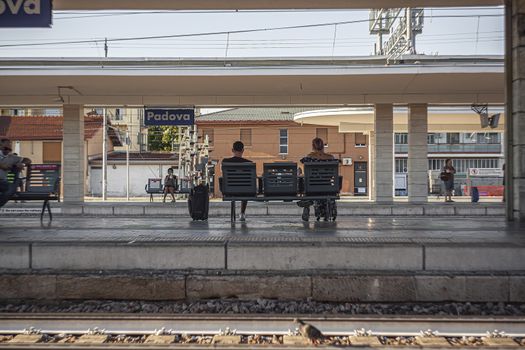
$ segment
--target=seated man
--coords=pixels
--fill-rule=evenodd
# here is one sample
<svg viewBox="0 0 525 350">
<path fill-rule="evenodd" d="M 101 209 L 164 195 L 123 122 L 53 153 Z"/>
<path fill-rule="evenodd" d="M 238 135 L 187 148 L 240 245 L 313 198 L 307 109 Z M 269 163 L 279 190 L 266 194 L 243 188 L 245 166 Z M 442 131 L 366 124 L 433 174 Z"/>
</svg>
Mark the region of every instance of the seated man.
<svg viewBox="0 0 525 350">
<path fill-rule="evenodd" d="M 224 163 L 240 163 L 249 162 L 253 162 L 249 160 L 242 157 L 244 152 L 244 145 L 241 141 L 237 141 L 233 143 L 232 151 L 233 157 L 229 158 L 226 158 L 221 161 Z M 245 213 L 247 205 L 247 201 L 241 201 L 241 208 L 240 221 L 245 221 L 246 219 Z"/>
<path fill-rule="evenodd" d="M 23 169 L 24 165 L 31 165 L 31 160 L 27 158 L 23 158 L 12 154 L 11 140 L 3 137 L 0 141 L 0 207 L 4 206 L 8 202 L 9 198 L 16 190 L 18 184 L 14 184 L 10 185 L 7 179 L 7 174 L 11 171 L 17 172 Z"/>
<path fill-rule="evenodd" d="M 335 160 L 334 156 L 330 154 L 324 152 L 324 141 L 320 138 L 314 138 L 312 141 L 312 151 L 306 156 L 301 159 L 301 163 L 310 162 L 324 161 L 328 161 Z M 321 211 L 324 211 L 326 207 L 326 200 L 312 202 L 307 200 L 300 200 L 297 204 L 303 208 L 302 221 L 309 221 L 310 207 L 313 203 L 318 219 L 321 215 Z"/>
</svg>

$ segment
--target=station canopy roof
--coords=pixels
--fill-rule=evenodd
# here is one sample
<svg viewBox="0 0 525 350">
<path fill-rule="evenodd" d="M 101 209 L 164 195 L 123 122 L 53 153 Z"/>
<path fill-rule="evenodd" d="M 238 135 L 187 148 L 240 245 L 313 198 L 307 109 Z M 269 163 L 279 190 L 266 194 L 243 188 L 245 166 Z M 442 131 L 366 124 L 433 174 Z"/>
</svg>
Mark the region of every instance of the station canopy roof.
<svg viewBox="0 0 525 350">
<path fill-rule="evenodd" d="M 432 107 L 428 109 L 428 132 L 504 132 L 504 115 L 502 106 L 489 106 L 489 115 L 500 113 L 499 123 L 497 128 L 482 128 L 479 115 L 468 108 L 454 107 Z M 368 133 L 374 130 L 374 108 L 337 108 L 333 109 L 315 110 L 296 113 L 294 117 L 295 122 L 303 124 L 307 124 L 331 126 L 339 126 L 339 132 L 351 132 Z M 394 132 L 408 132 L 408 109 L 396 107 L 393 114 Z"/>
<path fill-rule="evenodd" d="M 380 8 L 413 7 L 441 7 L 464 6 L 480 6 L 503 5 L 503 0 L 351 0 L 268 0 L 155 0 L 74 0 L 53 0 L 53 6 L 54 10 L 202 10 L 229 9 L 233 10 L 278 9 L 357 9 Z"/>
<path fill-rule="evenodd" d="M 34 58 L 0 58 L 0 106 L 59 106 L 63 104 L 83 104 L 87 106 L 191 106 L 207 107 L 334 106 L 369 105 L 380 103 L 406 104 L 411 103 L 445 104 L 504 103 L 504 64 L 502 56 L 434 56 L 417 55 L 401 57 L 400 64 L 387 64 L 385 57 L 292 58 L 208 59 L 154 59 L 138 58 L 122 59 L 106 58 L 50 59 Z"/>
</svg>

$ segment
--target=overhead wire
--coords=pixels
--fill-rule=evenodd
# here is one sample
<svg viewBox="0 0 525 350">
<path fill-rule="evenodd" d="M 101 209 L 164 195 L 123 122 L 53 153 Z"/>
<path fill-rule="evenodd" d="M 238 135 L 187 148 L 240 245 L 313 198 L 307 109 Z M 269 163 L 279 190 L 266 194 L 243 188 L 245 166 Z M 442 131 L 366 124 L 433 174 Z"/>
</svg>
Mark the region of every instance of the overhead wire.
<svg viewBox="0 0 525 350">
<path fill-rule="evenodd" d="M 262 28 L 244 29 L 194 33 L 176 34 L 161 35 L 134 37 L 110 38 L 106 39 L 108 43 L 113 43 L 127 41 L 136 41 L 158 39 L 180 38 L 189 37 L 196 37 L 218 35 L 225 35 L 273 31 L 312 28 L 339 25 L 344 25 L 371 22 L 371 19 L 363 19 L 359 20 L 343 21 L 335 22 L 308 24 Z M 64 41 L 44 42 L 9 44 L 4 44 L 0 45 L 0 48 L 11 47 L 38 46 L 61 45 L 65 45 L 91 43 L 95 43 L 101 41 L 100 39 L 90 39 L 88 40 Z M 502 17 L 504 14 L 471 14 L 469 15 L 434 15 L 433 18 L 455 18 L 490 17 Z"/>
</svg>

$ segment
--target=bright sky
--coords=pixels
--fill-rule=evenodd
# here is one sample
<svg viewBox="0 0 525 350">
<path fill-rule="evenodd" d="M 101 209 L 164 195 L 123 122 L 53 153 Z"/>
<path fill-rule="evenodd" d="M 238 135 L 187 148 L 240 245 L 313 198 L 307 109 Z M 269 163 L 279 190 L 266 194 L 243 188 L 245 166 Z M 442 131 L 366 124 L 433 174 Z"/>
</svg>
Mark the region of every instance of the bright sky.
<svg viewBox="0 0 525 350">
<path fill-rule="evenodd" d="M 368 10 L 342 11 L 305 11 L 224 11 L 202 12 L 191 11 L 169 12 L 104 11 L 100 12 L 57 11 L 53 13 L 53 27 L 49 29 L 12 29 L 0 28 L 0 57 L 104 57 L 104 38 L 109 38 L 109 57 L 279 57 L 302 56 L 366 56 L 372 54 L 376 37 L 368 32 Z M 503 32 L 504 26 L 503 7 L 454 8 L 426 9 L 423 33 L 417 37 L 416 48 L 419 54 L 459 55 L 468 54 L 491 55 L 495 54 L 502 55 L 504 48 Z M 341 22 L 356 21 L 352 23 L 283 30 L 266 30 L 257 32 L 225 34 L 233 31 Z M 225 32 L 221 34 L 179 37 L 175 38 L 120 41 L 112 42 L 111 39 L 154 36 L 195 34 L 211 32 Z M 35 46 L 35 44 L 78 40 L 99 40 L 95 42 L 72 44 Z M 30 44 L 25 46 L 3 47 L 13 44 Z"/>
</svg>

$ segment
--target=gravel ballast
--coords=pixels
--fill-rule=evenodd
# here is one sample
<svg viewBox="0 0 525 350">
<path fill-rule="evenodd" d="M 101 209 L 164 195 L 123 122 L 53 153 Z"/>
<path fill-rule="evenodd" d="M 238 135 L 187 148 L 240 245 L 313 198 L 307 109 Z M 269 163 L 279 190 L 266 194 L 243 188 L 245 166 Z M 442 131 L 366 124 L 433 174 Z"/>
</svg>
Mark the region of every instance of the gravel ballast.
<svg viewBox="0 0 525 350">
<path fill-rule="evenodd" d="M 354 315 L 421 315 L 456 316 L 525 316 L 525 304 L 501 303 L 377 303 L 325 303 L 306 300 L 298 301 L 281 301 L 265 299 L 248 300 L 228 299 L 214 299 L 212 300 L 201 300 L 194 302 L 155 302 L 133 301 L 94 301 L 90 300 L 74 301 L 46 302 L 34 301 L 0 302 L 0 312 L 11 313 L 46 313 L 50 312 L 107 313 L 141 313 L 210 314 L 331 314 Z"/>
</svg>

